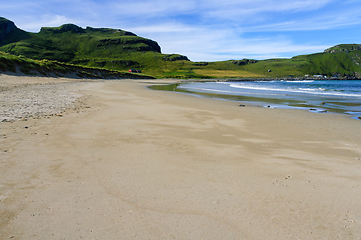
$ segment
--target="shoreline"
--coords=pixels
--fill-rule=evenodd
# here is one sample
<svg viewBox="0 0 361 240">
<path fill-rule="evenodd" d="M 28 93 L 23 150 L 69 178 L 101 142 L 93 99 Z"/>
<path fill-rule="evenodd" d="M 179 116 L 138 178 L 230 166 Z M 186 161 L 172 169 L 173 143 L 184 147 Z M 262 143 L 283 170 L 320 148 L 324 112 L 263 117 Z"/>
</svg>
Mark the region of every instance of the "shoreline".
<svg viewBox="0 0 361 240">
<path fill-rule="evenodd" d="M 254 92 L 252 96 L 251 92 L 242 94 L 241 92 L 234 94 L 218 93 L 212 92 L 213 86 L 208 86 L 209 89 L 205 89 L 201 86 L 197 85 L 200 90 L 193 90 L 185 88 L 178 88 L 183 84 L 188 84 L 188 82 L 180 82 L 176 83 L 173 83 L 161 85 L 157 85 L 149 86 L 150 90 L 171 91 L 195 96 L 203 98 L 214 98 L 216 99 L 241 103 L 239 106 L 243 106 L 247 105 L 267 108 L 276 109 L 291 109 L 307 111 L 320 114 L 341 114 L 346 115 L 355 120 L 361 120 L 361 109 L 358 111 L 345 109 L 345 100 L 339 99 L 339 103 L 336 99 L 327 99 L 322 96 L 314 97 L 303 95 L 305 96 L 297 95 L 286 95 L 282 97 L 271 97 L 271 95 L 264 95 Z M 195 83 L 201 83 L 208 84 L 218 81 L 211 81 L 209 82 L 189 82 L 190 84 Z M 350 105 L 349 101 L 346 105 Z M 327 104 L 330 101 L 331 105 Z M 317 81 L 316 79 L 311 81 Z M 308 102 L 313 102 L 312 104 Z"/>
<path fill-rule="evenodd" d="M 304 81 L 317 80 L 336 81 L 341 80 L 341 81 L 345 80 L 352 81 L 356 81 L 361 80 L 361 78 L 327 78 L 307 77 L 297 77 L 293 78 L 281 77 L 279 78 L 234 78 L 236 79 L 229 78 L 225 78 L 197 79 L 179 79 L 180 81 L 185 82 L 241 82 L 246 81 L 244 82 L 263 81 Z"/>
<path fill-rule="evenodd" d="M 0 215 L 0 237 L 6 239 L 73 239 L 81 237 L 87 239 L 253 239 L 328 239 L 332 238 L 357 239 L 361 237 L 361 188 L 360 184 L 361 158 L 360 122 L 341 115 L 328 116 L 295 110 L 271 109 L 248 106 L 242 108 L 232 102 L 222 101 L 163 91 L 153 91 L 147 88 L 152 84 L 163 84 L 163 80 L 124 80 L 97 81 L 67 85 L 67 89 L 82 94 L 83 107 L 66 109 L 61 116 L 32 118 L 22 121 L 0 123 Z"/>
</svg>

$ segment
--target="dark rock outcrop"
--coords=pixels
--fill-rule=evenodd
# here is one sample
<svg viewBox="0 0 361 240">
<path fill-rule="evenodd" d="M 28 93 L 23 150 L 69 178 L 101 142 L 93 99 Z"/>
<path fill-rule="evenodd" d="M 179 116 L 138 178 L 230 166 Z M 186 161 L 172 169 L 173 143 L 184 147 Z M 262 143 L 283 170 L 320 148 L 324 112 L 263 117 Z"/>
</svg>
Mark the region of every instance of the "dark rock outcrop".
<svg viewBox="0 0 361 240">
<path fill-rule="evenodd" d="M 233 64 L 240 65 L 245 65 L 251 63 L 255 63 L 259 62 L 257 60 L 247 59 L 241 59 L 243 60 L 232 61 Z"/>
<path fill-rule="evenodd" d="M 196 66 L 207 66 L 208 64 L 208 62 L 197 62 L 192 65 Z"/>
<path fill-rule="evenodd" d="M 59 33 L 69 32 L 78 33 L 85 33 L 86 31 L 82 28 L 76 25 L 72 24 L 65 24 L 57 28 L 42 27 L 40 31 L 40 33 L 44 33 L 48 32 Z"/>
<path fill-rule="evenodd" d="M 17 29 L 17 28 L 13 22 L 4 18 L 0 17 L 0 42 L 8 36 L 13 30 Z"/>
<path fill-rule="evenodd" d="M 86 27 L 86 31 L 89 32 L 97 32 L 108 33 L 112 33 L 117 34 L 123 36 L 137 36 L 137 35 L 131 32 L 126 31 L 118 29 L 104 28 L 97 28 L 89 27 L 90 26 Z"/>
<path fill-rule="evenodd" d="M 343 52 L 348 53 L 354 51 L 361 51 L 361 44 L 342 44 L 329 48 L 324 51 L 324 53 L 338 53 Z"/>
<path fill-rule="evenodd" d="M 181 55 L 175 54 L 171 54 L 169 55 L 168 55 L 164 57 L 164 61 L 181 61 L 179 60 L 191 61 L 188 58 L 188 57 Z"/>
<path fill-rule="evenodd" d="M 124 44 L 125 46 L 129 44 L 145 44 L 142 46 L 140 46 L 135 50 L 140 51 L 155 51 L 161 53 L 161 49 L 157 42 L 154 41 L 149 39 L 142 38 L 136 37 L 138 38 L 124 39 L 119 38 L 117 39 L 103 39 L 98 41 L 97 47 L 101 47 L 115 45 Z M 127 47 L 123 48 L 126 49 L 127 49 Z M 134 47 L 131 48 L 134 49 Z"/>
</svg>

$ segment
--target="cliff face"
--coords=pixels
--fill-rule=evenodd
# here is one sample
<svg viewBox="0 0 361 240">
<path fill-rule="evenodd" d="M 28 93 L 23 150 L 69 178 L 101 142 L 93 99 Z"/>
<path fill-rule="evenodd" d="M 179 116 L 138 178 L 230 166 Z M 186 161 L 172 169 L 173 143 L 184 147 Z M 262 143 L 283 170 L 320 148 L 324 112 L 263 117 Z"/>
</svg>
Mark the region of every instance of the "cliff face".
<svg viewBox="0 0 361 240">
<path fill-rule="evenodd" d="M 17 28 L 14 23 L 14 22 L 8 20 L 4 18 L 0 17 L 0 42 L 7 37 L 7 35 L 11 33 L 13 30 L 17 29 Z"/>
</svg>

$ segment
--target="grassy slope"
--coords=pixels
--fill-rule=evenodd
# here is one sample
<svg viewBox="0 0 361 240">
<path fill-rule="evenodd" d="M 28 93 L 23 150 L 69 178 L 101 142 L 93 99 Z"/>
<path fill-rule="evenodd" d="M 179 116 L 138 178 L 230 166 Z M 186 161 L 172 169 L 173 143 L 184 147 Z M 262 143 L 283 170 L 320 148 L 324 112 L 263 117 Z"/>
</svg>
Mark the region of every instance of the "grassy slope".
<svg viewBox="0 0 361 240">
<path fill-rule="evenodd" d="M 168 69 L 175 65 L 173 59 L 181 56 L 176 54 L 166 55 L 160 53 L 160 48 L 157 43 L 151 40 L 139 37 L 131 33 L 119 30 L 111 29 L 96 29 L 92 28 L 82 29 L 74 25 L 70 25 L 70 30 L 64 30 L 68 25 L 64 25 L 58 28 L 44 28 L 38 33 L 26 33 L 26 35 L 19 35 L 25 33 L 21 30 L 17 29 L 10 34 L 5 41 L 0 43 L 0 50 L 9 53 L 19 56 L 23 55 L 30 58 L 39 60 L 46 59 L 92 67 L 99 67 L 114 70 L 127 70 L 130 68 L 137 68 L 150 73 L 161 71 L 160 69 Z"/>
<path fill-rule="evenodd" d="M 338 76 L 350 76 L 352 75 L 359 78 L 361 77 L 361 71 L 360 60 L 359 56 L 361 56 L 361 51 L 354 51 L 350 52 L 325 53 L 306 55 L 308 56 L 299 56 L 295 59 L 303 59 L 301 58 L 307 59 L 307 63 L 300 67 L 305 72 L 309 72 L 313 74 L 323 74 L 329 76 L 337 75 Z"/>
<path fill-rule="evenodd" d="M 199 63 L 189 61 L 186 57 L 175 54 L 168 55 L 162 54 L 157 43 L 151 40 L 139 37 L 132 33 L 120 30 L 112 29 L 87 28 L 83 29 L 73 24 L 68 24 L 55 28 L 44 28 L 38 33 L 28 33 L 17 28 L 0 43 L 0 51 L 39 60 L 46 59 L 89 67 L 93 67 L 111 70 L 127 70 L 131 68 L 140 69 L 145 74 L 160 78 L 266 78 L 287 77 L 291 75 L 295 77 L 302 77 L 306 74 L 310 75 L 321 74 L 329 76 L 335 75 L 342 76 L 352 76 L 361 77 L 361 71 L 360 62 L 361 50 L 358 45 L 339 45 L 332 48 L 323 53 L 299 56 L 289 59 L 273 59 L 258 61 L 250 61 L 246 60 Z"/>
<path fill-rule="evenodd" d="M 97 68 L 86 67 L 53 61 L 45 60 L 35 60 L 31 59 L 21 56 L 16 56 L 11 54 L 0 52 L 0 72 L 21 72 L 30 75 L 41 75 L 46 76 L 50 75 L 65 76 L 73 75 L 71 76 L 77 76 L 81 78 L 153 78 L 142 74 L 134 74 L 130 73 Z"/>
</svg>

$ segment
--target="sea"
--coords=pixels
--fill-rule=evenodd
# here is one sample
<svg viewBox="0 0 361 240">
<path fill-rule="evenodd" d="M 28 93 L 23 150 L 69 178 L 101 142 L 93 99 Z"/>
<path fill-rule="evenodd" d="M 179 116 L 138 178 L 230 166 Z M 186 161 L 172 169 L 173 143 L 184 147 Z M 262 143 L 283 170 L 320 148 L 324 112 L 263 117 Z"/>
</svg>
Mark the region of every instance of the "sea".
<svg viewBox="0 0 361 240">
<path fill-rule="evenodd" d="M 192 82 L 168 86 L 167 90 L 178 91 L 204 97 L 209 97 L 240 102 L 240 104 L 245 103 L 251 104 L 268 108 L 280 108 L 284 109 L 288 108 L 312 111 L 316 113 L 334 113 L 347 114 L 356 119 L 361 120 L 361 80 L 304 80 L 298 81 L 277 80 L 273 81 L 247 81 L 217 82 L 213 81 L 207 82 Z"/>
</svg>

